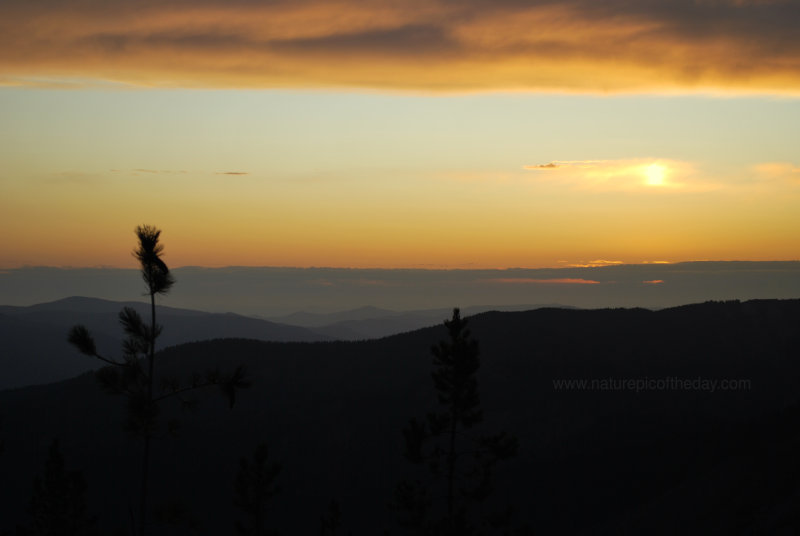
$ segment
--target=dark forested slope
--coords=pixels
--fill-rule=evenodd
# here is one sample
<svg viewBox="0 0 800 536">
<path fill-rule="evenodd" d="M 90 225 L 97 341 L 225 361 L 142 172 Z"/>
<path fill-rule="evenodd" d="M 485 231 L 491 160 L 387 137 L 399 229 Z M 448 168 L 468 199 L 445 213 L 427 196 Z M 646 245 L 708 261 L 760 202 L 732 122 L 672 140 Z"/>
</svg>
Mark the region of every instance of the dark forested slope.
<svg viewBox="0 0 800 536">
<path fill-rule="evenodd" d="M 486 313 L 470 318 L 470 327 L 482 350 L 478 384 L 487 429 L 514 433 L 521 441 L 518 457 L 497 470 L 494 501 L 516 505 L 518 525 L 526 522 L 541 532 L 746 531 L 771 530 L 793 523 L 790 505 L 800 486 L 798 393 L 800 300 L 704 303 L 660 311 L 543 309 L 516 313 Z M 240 393 L 234 409 L 212 395 L 199 397 L 197 410 L 169 409 L 181 419 L 181 429 L 154 442 L 153 492 L 156 500 L 182 499 L 206 534 L 231 533 L 234 519 L 233 484 L 239 457 L 251 454 L 259 440 L 269 443 L 271 458 L 282 463 L 279 494 L 273 499 L 270 523 L 285 534 L 310 534 L 319 532 L 319 516 L 333 497 L 341 504 L 343 528 L 357 534 L 375 534 L 394 527 L 395 516 L 388 507 L 396 483 L 412 470 L 403 457 L 402 429 L 410 417 L 421 417 L 436 406 L 429 346 L 447 335 L 442 326 L 372 341 L 354 342 L 280 343 L 227 339 L 169 347 L 158 358 L 164 373 L 246 365 L 253 387 Z M 0 518 L 7 528 L 24 519 L 24 507 L 51 440 L 58 436 L 69 465 L 83 471 L 90 489 L 89 509 L 100 516 L 104 527 L 124 526 L 129 505 L 136 503 L 139 443 L 123 431 L 124 401 L 101 392 L 90 374 L 57 384 L 0 392 L 0 432 L 7 448 L 0 458 L 3 478 Z M 745 380 L 734 389 L 723 390 L 722 380 Z"/>
</svg>

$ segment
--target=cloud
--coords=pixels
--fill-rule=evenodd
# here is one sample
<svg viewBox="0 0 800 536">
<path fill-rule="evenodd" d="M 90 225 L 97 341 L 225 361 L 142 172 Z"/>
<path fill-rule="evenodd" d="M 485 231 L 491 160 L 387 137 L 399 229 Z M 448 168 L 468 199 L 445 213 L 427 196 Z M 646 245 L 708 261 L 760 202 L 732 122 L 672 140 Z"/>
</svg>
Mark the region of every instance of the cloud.
<svg viewBox="0 0 800 536">
<path fill-rule="evenodd" d="M 188 172 L 185 170 L 163 170 L 143 168 L 137 168 L 132 170 L 136 174 L 140 173 L 157 174 L 185 174 Z M 110 170 L 113 172 L 119 172 L 119 170 Z"/>
<path fill-rule="evenodd" d="M 161 169 L 141 168 L 131 169 L 134 175 L 142 173 L 151 174 L 158 174 L 181 175 L 188 174 L 189 170 L 169 170 Z M 217 175 L 242 176 L 249 175 L 251 172 L 243 171 L 232 171 L 210 172 L 206 171 L 203 173 L 207 173 Z M 122 171 L 118 169 L 112 169 L 111 172 L 116 173 L 121 173 Z"/>
<path fill-rule="evenodd" d="M 511 284 L 577 284 L 581 285 L 586 284 L 600 284 L 600 282 L 598 281 L 579 278 L 558 278 L 546 279 L 524 278 L 494 278 L 485 280 L 492 283 Z"/>
<path fill-rule="evenodd" d="M 536 173 L 536 180 L 544 183 L 561 184 L 577 190 L 608 191 L 658 192 L 671 191 L 704 191 L 718 188 L 719 185 L 696 177 L 693 165 L 687 162 L 665 159 L 620 159 L 618 160 L 596 160 L 554 161 L 544 164 L 527 165 L 522 168 Z"/>
<path fill-rule="evenodd" d="M 646 280 L 641 282 L 644 284 L 649 284 L 654 285 L 663 284 L 664 282 L 664 280 L 659 279 L 656 279 L 652 280 Z"/>
<path fill-rule="evenodd" d="M 350 281 L 352 282 L 349 283 L 359 286 L 373 287 L 378 286 L 380 287 L 385 286 L 391 286 L 393 283 L 390 281 L 380 279 L 368 278 L 361 278 Z"/>
<path fill-rule="evenodd" d="M 759 164 L 753 168 L 757 178 L 762 182 L 788 182 L 793 184 L 800 185 L 800 167 L 788 162 L 768 162 Z"/>
<path fill-rule="evenodd" d="M 449 49 L 455 51 L 459 46 L 446 33 L 442 27 L 433 25 L 407 25 L 396 28 L 337 34 L 306 38 L 277 40 L 269 42 L 269 46 L 273 49 L 295 54 L 302 53 L 329 56 L 339 56 L 343 54 L 374 55 L 383 57 L 406 56 L 415 52 L 424 54 L 432 50 L 440 52 Z"/>
<path fill-rule="evenodd" d="M 528 170 L 537 169 L 555 169 L 561 166 L 558 166 L 560 165 L 553 162 L 549 162 L 551 163 L 528 166 L 524 166 L 525 169 L 530 169 Z"/>
<path fill-rule="evenodd" d="M 607 260 L 600 259 L 596 260 L 588 261 L 583 261 L 576 263 L 565 264 L 567 267 L 586 268 L 620 265 L 624 264 L 623 261 L 615 260 Z"/>
<path fill-rule="evenodd" d="M 103 183 L 103 177 L 101 174 L 93 172 L 67 171 L 61 171 L 63 172 L 54 173 L 44 178 L 44 182 L 55 185 L 55 184 L 81 186 L 95 186 Z"/>
<path fill-rule="evenodd" d="M 719 92 L 800 95 L 800 42 L 795 31 L 800 9 L 797 1 L 731 0 L 537 0 L 407 0 L 393 4 L 377 0 L 274 0 L 266 3 L 249 0 L 211 0 L 67 2 L 60 0 L 4 0 L 0 5 L 0 85 L 71 85 L 72 81 L 172 87 L 350 87 L 423 91 L 473 91 L 518 90 L 586 92 Z"/>
<path fill-rule="evenodd" d="M 5 75 L 0 70 L 0 88 L 13 88 L 20 87 L 42 89 L 64 89 L 68 90 L 91 89 L 128 89 L 128 84 L 105 80 L 101 80 L 89 78 L 84 78 L 56 77 L 56 75 L 49 77 L 26 76 L 20 77 Z"/>
</svg>

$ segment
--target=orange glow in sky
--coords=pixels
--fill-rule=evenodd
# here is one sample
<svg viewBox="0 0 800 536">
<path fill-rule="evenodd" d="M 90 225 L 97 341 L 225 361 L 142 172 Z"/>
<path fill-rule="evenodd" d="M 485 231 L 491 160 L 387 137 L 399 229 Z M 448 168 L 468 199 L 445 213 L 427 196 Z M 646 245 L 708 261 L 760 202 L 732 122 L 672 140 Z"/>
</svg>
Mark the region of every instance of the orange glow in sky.
<svg viewBox="0 0 800 536">
<path fill-rule="evenodd" d="M 134 266 L 130 248 L 133 227 L 145 223 L 161 227 L 170 265 L 225 265 L 481 268 L 579 265 L 593 259 L 629 263 L 658 260 L 789 260 L 799 258 L 800 215 L 800 69 L 800 42 L 795 35 L 800 8 L 789 2 L 700 2 L 675 10 L 667 0 L 638 4 L 581 0 L 536 5 L 500 2 L 279 2 L 219 1 L 65 3 L 10 0 L 0 4 L 0 223 L 6 231 L 0 246 L 0 269 L 28 265 L 85 266 Z"/>
</svg>

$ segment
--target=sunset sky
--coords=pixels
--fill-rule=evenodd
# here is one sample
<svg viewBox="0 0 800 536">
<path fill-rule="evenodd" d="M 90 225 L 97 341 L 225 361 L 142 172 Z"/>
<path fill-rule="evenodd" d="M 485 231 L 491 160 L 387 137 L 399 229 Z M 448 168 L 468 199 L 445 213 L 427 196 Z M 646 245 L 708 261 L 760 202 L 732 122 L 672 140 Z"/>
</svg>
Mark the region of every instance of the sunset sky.
<svg viewBox="0 0 800 536">
<path fill-rule="evenodd" d="M 457 268 L 555 267 L 592 264 L 704 260 L 791 260 L 800 258 L 800 8 L 797 1 L 759 0 L 517 1 L 513 0 L 343 1 L 180 0 L 171 2 L 104 0 L 6 0 L 0 3 L 0 163 L 0 268 L 40 265 L 132 267 L 135 225 L 146 223 L 161 227 L 170 266 L 291 266 Z"/>
</svg>

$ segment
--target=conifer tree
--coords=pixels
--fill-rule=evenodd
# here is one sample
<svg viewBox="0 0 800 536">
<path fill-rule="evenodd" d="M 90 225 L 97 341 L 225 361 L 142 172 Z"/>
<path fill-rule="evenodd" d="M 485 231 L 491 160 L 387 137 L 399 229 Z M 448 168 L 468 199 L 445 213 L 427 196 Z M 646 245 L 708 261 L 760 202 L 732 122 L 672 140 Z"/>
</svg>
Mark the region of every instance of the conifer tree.
<svg viewBox="0 0 800 536">
<path fill-rule="evenodd" d="M 334 536 L 341 525 L 341 510 L 338 501 L 334 499 L 332 499 L 329 504 L 326 514 L 320 516 L 320 536 Z"/>
<path fill-rule="evenodd" d="M 157 431 L 157 419 L 162 401 L 186 392 L 217 385 L 233 407 L 237 390 L 248 386 L 243 368 L 239 367 L 231 375 L 224 375 L 217 371 L 208 372 L 204 375 L 192 374 L 189 382 L 182 382 L 176 378 L 162 378 L 159 392 L 155 391 L 156 369 L 155 343 L 163 328 L 156 321 L 156 295 L 167 295 L 175 281 L 162 257 L 163 245 L 159 243 L 161 231 L 153 226 L 141 225 L 136 228 L 135 233 L 138 239 L 138 246 L 132 254 L 139 262 L 142 276 L 150 303 L 150 318 L 147 324 L 135 309 L 125 306 L 118 316 L 127 337 L 123 344 L 123 360 L 117 360 L 102 355 L 98 352 L 93 338 L 85 326 L 76 324 L 69 332 L 68 341 L 82 353 L 96 358 L 110 366 L 97 371 L 97 379 L 109 393 L 126 395 L 128 405 L 126 429 L 143 439 L 138 527 L 136 531 L 140 536 L 146 533 L 151 441 Z"/>
<path fill-rule="evenodd" d="M 456 536 L 479 534 L 500 522 L 502 516 L 488 515 L 481 519 L 471 519 L 470 508 L 486 500 L 492 490 L 492 471 L 496 463 L 514 456 L 517 450 L 517 439 L 502 433 L 491 435 L 470 433 L 483 419 L 476 375 L 480 365 L 478 342 L 472 338 L 465 319 L 461 318 L 459 309 L 454 309 L 452 318 L 444 322 L 450 338 L 432 347 L 434 370 L 432 375 L 439 405 L 438 411 L 429 412 L 424 421 L 412 419 L 403 431 L 406 458 L 415 465 L 427 466 L 434 481 L 407 480 L 400 483 L 395 492 L 395 506 L 402 512 L 401 525 L 418 534 Z"/>
<path fill-rule="evenodd" d="M 49 449 L 43 477 L 37 475 L 34 480 L 34 488 L 29 507 L 31 525 L 27 528 L 19 528 L 18 533 L 22 536 L 91 536 L 96 534 L 95 519 L 87 515 L 85 497 L 87 486 L 81 473 L 67 470 L 59 446 L 58 440 L 53 440 Z"/>
<path fill-rule="evenodd" d="M 237 534 L 252 536 L 265 536 L 275 533 L 267 529 L 267 510 L 270 499 L 280 490 L 275 484 L 275 480 L 281 469 L 280 464 L 269 461 L 267 444 L 262 443 L 257 446 L 251 461 L 244 457 L 240 458 L 240 467 L 235 480 L 235 498 L 234 503 L 248 518 L 247 522 L 237 521 L 235 525 Z"/>
</svg>

